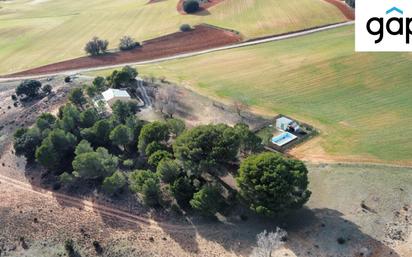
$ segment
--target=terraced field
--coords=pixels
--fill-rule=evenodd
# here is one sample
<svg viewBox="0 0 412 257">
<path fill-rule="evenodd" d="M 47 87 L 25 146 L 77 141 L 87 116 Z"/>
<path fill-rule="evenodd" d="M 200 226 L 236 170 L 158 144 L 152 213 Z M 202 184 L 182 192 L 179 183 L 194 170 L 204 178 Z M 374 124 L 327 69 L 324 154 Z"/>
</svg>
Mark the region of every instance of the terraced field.
<svg viewBox="0 0 412 257">
<path fill-rule="evenodd" d="M 115 48 L 120 37 L 130 35 L 141 41 L 176 31 L 182 23 L 194 24 L 207 23 L 240 31 L 245 38 L 251 38 L 303 29 L 316 26 L 344 21 L 345 17 L 336 7 L 322 0 L 227 0 L 197 15 L 182 15 L 177 12 L 176 7 L 179 0 L 166 0 L 148 4 L 148 0 L 124 0 L 120 1 L 104 0 L 76 1 L 64 0 L 8 0 L 0 2 L 0 74 L 12 73 L 30 68 L 76 57 L 83 55 L 83 46 L 92 36 L 97 36 L 107 39 L 111 42 L 110 48 Z"/>
<path fill-rule="evenodd" d="M 345 27 L 302 37 L 250 47 L 226 51 L 153 65 L 138 67 L 141 72 L 158 76 L 164 76 L 168 79 L 186 85 L 211 96 L 231 100 L 236 99 L 271 113 L 283 113 L 310 123 L 321 129 L 321 136 L 315 143 L 303 146 L 294 152 L 300 158 L 312 157 L 312 159 L 330 157 L 341 160 L 372 161 L 387 161 L 412 164 L 412 94 L 410 65 L 412 57 L 409 53 L 354 53 L 354 27 Z"/>
</svg>

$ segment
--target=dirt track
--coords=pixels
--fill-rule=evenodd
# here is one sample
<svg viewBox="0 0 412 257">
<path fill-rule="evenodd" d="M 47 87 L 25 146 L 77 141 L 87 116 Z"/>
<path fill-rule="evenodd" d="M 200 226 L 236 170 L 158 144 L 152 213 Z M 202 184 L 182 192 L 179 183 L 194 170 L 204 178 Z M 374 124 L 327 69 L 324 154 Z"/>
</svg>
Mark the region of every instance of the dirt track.
<svg viewBox="0 0 412 257">
<path fill-rule="evenodd" d="M 241 41 L 241 37 L 236 33 L 206 25 L 197 25 L 192 31 L 184 32 L 178 32 L 143 42 L 142 47 L 129 51 L 119 52 L 93 57 L 87 56 L 52 64 L 13 74 L 13 76 L 22 76 L 36 74 L 45 74 L 54 73 L 67 70 L 73 70 L 91 67 L 97 67 L 132 62 L 143 61 L 185 53 L 203 50 L 233 44 Z"/>
</svg>

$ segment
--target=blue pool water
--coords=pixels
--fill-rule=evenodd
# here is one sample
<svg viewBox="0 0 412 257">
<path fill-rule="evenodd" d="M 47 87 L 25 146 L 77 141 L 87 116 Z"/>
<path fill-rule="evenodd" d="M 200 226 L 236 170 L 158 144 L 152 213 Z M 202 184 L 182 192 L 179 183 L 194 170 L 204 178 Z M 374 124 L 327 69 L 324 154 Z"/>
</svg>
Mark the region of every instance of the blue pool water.
<svg viewBox="0 0 412 257">
<path fill-rule="evenodd" d="M 281 134 L 272 138 L 271 142 L 279 146 L 282 146 L 297 138 L 296 136 L 288 132 L 285 132 Z"/>
</svg>

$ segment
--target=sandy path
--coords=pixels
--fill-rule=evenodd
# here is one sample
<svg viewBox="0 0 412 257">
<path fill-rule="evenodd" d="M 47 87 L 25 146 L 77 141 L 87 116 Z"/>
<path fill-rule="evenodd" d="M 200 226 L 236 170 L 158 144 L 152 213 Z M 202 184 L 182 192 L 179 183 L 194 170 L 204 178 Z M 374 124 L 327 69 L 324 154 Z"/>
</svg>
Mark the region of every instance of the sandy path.
<svg viewBox="0 0 412 257">
<path fill-rule="evenodd" d="M 189 231 L 193 231 L 193 226 L 189 225 L 177 225 L 155 221 L 155 220 L 139 216 L 126 211 L 107 206 L 91 201 L 71 196 L 64 194 L 51 191 L 22 182 L 0 174 L 0 182 L 4 183 L 22 190 L 48 198 L 52 199 L 57 198 L 61 201 L 88 212 L 96 212 L 102 215 L 121 220 L 127 222 L 139 225 L 143 225 L 148 227 L 152 229 L 162 230 L 166 229 L 169 231 L 184 232 L 185 230 Z"/>
</svg>

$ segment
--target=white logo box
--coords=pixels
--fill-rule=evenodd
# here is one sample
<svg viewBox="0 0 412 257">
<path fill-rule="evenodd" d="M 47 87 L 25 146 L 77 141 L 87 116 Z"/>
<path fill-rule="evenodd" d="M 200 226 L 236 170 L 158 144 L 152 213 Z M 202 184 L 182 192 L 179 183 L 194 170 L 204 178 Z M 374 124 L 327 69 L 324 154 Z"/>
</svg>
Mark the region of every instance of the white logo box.
<svg viewBox="0 0 412 257">
<path fill-rule="evenodd" d="M 409 45 L 406 43 L 407 31 L 407 18 L 412 19 L 412 0 L 356 0 L 356 7 L 355 38 L 355 50 L 358 52 L 412 52 L 412 35 L 409 35 L 410 41 Z M 388 20 L 393 17 L 401 18 L 402 26 L 402 35 L 391 35 L 386 28 Z M 374 17 L 383 18 L 382 27 L 377 21 L 373 21 L 370 25 L 371 30 L 377 32 L 380 28 L 383 32 L 383 38 L 381 42 L 375 43 L 379 36 L 370 34 L 367 29 L 367 22 Z M 396 21 L 392 21 L 389 26 L 392 31 L 399 31 L 399 23 Z M 412 31 L 412 21 L 408 29 Z"/>
</svg>

